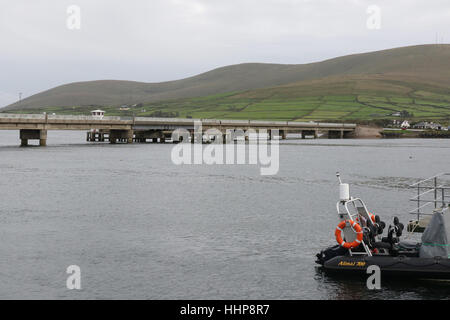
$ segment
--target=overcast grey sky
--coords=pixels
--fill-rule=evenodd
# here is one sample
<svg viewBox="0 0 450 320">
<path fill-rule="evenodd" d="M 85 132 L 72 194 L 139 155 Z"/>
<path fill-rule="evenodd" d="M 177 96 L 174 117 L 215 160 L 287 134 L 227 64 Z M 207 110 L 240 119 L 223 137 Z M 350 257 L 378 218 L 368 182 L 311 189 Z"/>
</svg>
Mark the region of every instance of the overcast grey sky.
<svg viewBox="0 0 450 320">
<path fill-rule="evenodd" d="M 450 43 L 450 0 L 188 0 L 132 0 L 124 1 L 102 0 L 0 0 L 0 107 L 18 100 L 19 91 L 25 97 L 61 84 L 77 81 L 105 79 L 114 79 L 156 82 L 183 78 L 226 65 L 247 62 L 302 63 L 318 61 L 342 55 L 416 44 L 435 43 L 437 37 L 439 42 Z M 74 15 L 66 13 L 70 4 L 80 7 L 80 29 L 69 29 L 66 21 Z M 374 16 L 366 10 L 373 4 L 381 9 L 380 29 L 367 28 L 367 20 Z"/>
</svg>

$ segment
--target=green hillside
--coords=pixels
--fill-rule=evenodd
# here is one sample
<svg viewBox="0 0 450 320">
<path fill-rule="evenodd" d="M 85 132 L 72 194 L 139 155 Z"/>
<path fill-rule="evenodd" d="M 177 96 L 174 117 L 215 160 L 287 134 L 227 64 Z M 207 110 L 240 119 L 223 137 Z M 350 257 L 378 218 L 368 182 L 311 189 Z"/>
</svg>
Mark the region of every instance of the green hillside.
<svg viewBox="0 0 450 320">
<path fill-rule="evenodd" d="M 298 65 L 245 64 L 221 68 L 192 78 L 159 84 L 151 84 L 123 81 L 99 81 L 65 85 L 33 96 L 7 108 L 8 112 L 45 112 L 84 114 L 98 106 L 104 109 L 111 115 L 132 115 L 174 117 L 241 119 L 262 119 L 304 121 L 315 120 L 365 120 L 397 118 L 394 113 L 400 112 L 411 119 L 450 120 L 450 45 L 422 45 L 347 56 L 311 64 Z M 140 105 L 122 111 L 117 107 L 123 104 L 136 104 Z"/>
<path fill-rule="evenodd" d="M 171 117 L 278 120 L 304 121 L 319 120 L 323 121 L 332 120 L 352 121 L 361 120 L 392 119 L 400 118 L 395 113 L 400 112 L 408 118 L 420 120 L 450 120 L 450 93 L 446 87 L 435 83 L 417 82 L 403 75 L 376 75 L 374 76 L 352 76 L 328 78 L 314 81 L 304 81 L 283 86 L 208 96 L 204 97 L 181 99 L 143 104 L 126 110 L 121 110 L 114 106 L 106 106 L 107 115 Z M 17 112 L 35 113 L 45 111 L 49 113 L 68 114 L 88 114 L 93 107 L 89 106 L 79 107 L 53 107 L 37 109 L 14 110 Z"/>
</svg>

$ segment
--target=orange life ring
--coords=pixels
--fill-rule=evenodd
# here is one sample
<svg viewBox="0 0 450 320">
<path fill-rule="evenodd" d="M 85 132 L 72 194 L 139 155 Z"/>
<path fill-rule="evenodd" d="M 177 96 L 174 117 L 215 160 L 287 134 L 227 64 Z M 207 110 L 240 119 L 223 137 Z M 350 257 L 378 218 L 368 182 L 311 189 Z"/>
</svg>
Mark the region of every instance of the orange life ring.
<svg viewBox="0 0 450 320">
<path fill-rule="evenodd" d="M 355 248 L 356 247 L 360 245 L 363 239 L 363 234 L 361 226 L 357 223 L 352 220 L 345 220 L 340 222 L 336 228 L 335 235 L 337 243 L 343 247 L 347 249 Z M 344 241 L 342 237 L 342 232 L 345 227 L 347 222 L 351 225 L 356 232 L 357 233 L 357 237 L 353 242 L 349 243 Z"/>
</svg>

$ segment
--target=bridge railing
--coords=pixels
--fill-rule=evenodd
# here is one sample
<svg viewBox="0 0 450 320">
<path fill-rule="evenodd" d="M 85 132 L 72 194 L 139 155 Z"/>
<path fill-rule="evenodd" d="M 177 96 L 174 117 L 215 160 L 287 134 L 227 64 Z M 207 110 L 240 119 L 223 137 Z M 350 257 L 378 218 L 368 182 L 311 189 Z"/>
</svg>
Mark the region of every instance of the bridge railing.
<svg viewBox="0 0 450 320">
<path fill-rule="evenodd" d="M 43 114 L 16 114 L 0 113 L 0 119 L 43 119 L 43 120 L 45 119 L 45 115 Z"/>
<path fill-rule="evenodd" d="M 122 118 L 124 117 L 114 116 L 105 116 L 101 118 L 97 116 L 76 115 L 48 115 L 48 120 L 82 120 L 80 121 L 89 120 L 102 120 L 106 121 L 110 120 L 117 121 L 131 120 L 133 118 L 127 119 Z M 44 117 L 45 119 L 45 114 Z"/>
<path fill-rule="evenodd" d="M 119 121 L 132 120 L 134 117 L 128 117 L 128 120 L 126 117 L 112 116 L 105 116 L 102 118 L 98 118 L 98 116 L 74 115 L 60 115 L 46 114 L 48 115 L 42 114 L 18 114 L 0 113 L 0 119 L 18 119 L 43 120 L 43 122 L 46 118 L 49 120 L 79 120 L 83 121 L 84 120 L 94 120 L 115 121 Z"/>
<path fill-rule="evenodd" d="M 203 121 L 199 119 L 193 119 L 173 118 L 163 118 L 143 117 L 135 117 L 134 119 L 135 121 L 139 121 L 146 122 L 144 121 L 158 122 L 165 123 L 169 122 L 174 123 L 180 123 L 184 124 L 187 123 L 191 124 L 195 121 Z M 133 116 L 129 119 L 133 120 Z"/>
</svg>

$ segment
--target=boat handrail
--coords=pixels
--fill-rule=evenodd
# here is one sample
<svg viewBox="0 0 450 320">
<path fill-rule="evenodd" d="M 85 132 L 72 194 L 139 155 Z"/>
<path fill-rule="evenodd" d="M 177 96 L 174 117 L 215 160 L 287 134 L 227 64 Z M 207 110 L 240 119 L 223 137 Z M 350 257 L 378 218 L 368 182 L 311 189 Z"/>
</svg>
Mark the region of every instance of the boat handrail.
<svg viewBox="0 0 450 320">
<path fill-rule="evenodd" d="M 430 215 L 433 213 L 426 213 L 423 209 L 431 204 L 434 204 L 434 209 L 438 209 L 438 204 L 440 203 L 442 208 L 448 207 L 448 201 L 445 200 L 447 195 L 447 200 L 450 195 L 446 194 L 446 190 L 450 190 L 450 183 L 446 180 L 442 181 L 444 176 L 450 176 L 450 173 L 444 172 L 433 176 L 426 179 L 421 180 L 413 184 L 409 185 L 409 188 L 417 189 L 417 195 L 416 195 L 408 200 L 412 201 L 417 203 L 417 207 L 408 213 L 417 215 L 417 220 L 420 220 L 421 215 Z M 421 198 L 429 193 L 433 194 L 433 199 L 429 199 L 429 197 L 426 199 Z"/>
<path fill-rule="evenodd" d="M 442 173 L 440 173 L 434 176 L 430 177 L 426 179 L 421 180 L 413 184 L 409 185 L 410 188 L 416 187 L 416 185 L 421 184 L 430 180 L 447 175 L 450 175 L 450 173 L 444 172 Z"/>
<path fill-rule="evenodd" d="M 355 209 L 357 210 L 357 206 L 356 206 L 355 202 L 359 202 L 363 206 L 365 211 L 368 212 L 367 208 L 365 204 L 362 199 L 358 198 L 355 198 L 351 197 L 351 198 L 345 201 L 338 201 L 336 205 L 337 210 L 338 214 L 340 217 L 345 219 L 343 215 L 347 215 L 350 219 L 354 221 L 356 220 L 354 216 L 359 214 L 357 211 L 353 216 L 351 213 L 348 207 L 349 204 L 352 204 Z M 364 249 L 364 252 L 355 252 L 350 249 L 349 248 L 349 252 L 351 256 L 356 255 L 365 255 L 372 256 L 372 254 L 366 243 L 365 244 L 364 239 L 361 243 Z M 345 209 L 345 212 L 341 212 L 340 208 L 342 205 Z"/>
</svg>

